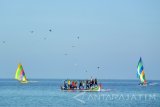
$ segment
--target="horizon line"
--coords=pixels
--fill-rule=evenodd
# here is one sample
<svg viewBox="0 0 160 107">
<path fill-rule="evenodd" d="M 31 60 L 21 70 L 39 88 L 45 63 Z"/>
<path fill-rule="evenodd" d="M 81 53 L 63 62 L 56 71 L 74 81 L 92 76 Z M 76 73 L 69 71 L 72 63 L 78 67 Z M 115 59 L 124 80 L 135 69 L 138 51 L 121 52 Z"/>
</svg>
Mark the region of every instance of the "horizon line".
<svg viewBox="0 0 160 107">
<path fill-rule="evenodd" d="M 87 80 L 87 77 L 86 79 L 82 78 L 76 78 L 78 79 L 72 78 L 31 78 L 28 80 L 37 79 L 48 80 L 46 79 L 51 80 Z M 97 80 L 135 80 L 140 81 L 137 79 L 107 79 L 101 78 Z M 0 78 L 0 80 L 5 79 L 16 80 L 13 78 Z M 160 80 L 160 79 L 149 79 L 146 81 L 159 80 Z"/>
</svg>

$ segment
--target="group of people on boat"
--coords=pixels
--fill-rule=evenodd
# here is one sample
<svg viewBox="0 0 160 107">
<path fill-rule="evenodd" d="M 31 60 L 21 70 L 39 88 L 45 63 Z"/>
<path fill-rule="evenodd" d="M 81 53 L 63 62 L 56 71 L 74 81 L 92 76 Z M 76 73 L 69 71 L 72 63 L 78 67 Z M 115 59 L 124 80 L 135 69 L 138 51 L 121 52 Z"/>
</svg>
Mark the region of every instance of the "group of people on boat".
<svg viewBox="0 0 160 107">
<path fill-rule="evenodd" d="M 94 79 L 91 78 L 91 80 L 66 80 L 65 79 L 64 84 L 61 88 L 64 90 L 73 90 L 80 89 L 78 90 L 86 89 L 87 90 L 93 87 L 98 86 L 98 83 L 96 78 Z"/>
</svg>

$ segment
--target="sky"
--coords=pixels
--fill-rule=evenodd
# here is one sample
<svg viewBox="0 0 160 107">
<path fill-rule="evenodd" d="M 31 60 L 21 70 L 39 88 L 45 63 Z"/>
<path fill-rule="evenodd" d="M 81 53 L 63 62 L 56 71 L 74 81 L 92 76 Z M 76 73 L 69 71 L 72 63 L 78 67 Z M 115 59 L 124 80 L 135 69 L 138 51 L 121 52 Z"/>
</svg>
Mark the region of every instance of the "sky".
<svg viewBox="0 0 160 107">
<path fill-rule="evenodd" d="M 70 78 L 79 79 L 83 79 L 90 78 L 91 76 L 102 79 L 136 79 L 137 65 L 140 57 L 142 57 L 146 78 L 151 80 L 152 79 L 159 80 L 160 72 L 160 0 L 78 0 L 13 0 L 0 0 L 0 78 L 13 78 L 19 62 L 22 64 L 28 79 L 37 78 L 46 78 L 55 79 L 62 78 L 66 79 Z"/>
</svg>

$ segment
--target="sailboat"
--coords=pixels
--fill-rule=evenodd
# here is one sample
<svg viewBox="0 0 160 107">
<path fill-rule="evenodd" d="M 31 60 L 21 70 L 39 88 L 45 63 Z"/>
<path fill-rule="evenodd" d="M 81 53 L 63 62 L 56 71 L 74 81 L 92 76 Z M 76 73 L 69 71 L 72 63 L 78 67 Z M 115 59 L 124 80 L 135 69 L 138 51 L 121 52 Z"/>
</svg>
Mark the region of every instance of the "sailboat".
<svg viewBox="0 0 160 107">
<path fill-rule="evenodd" d="M 17 80 L 21 82 L 22 83 L 28 83 L 28 81 L 25 74 L 24 70 L 22 66 L 22 64 L 18 64 L 18 67 L 16 71 L 15 78 Z"/>
<path fill-rule="evenodd" d="M 143 65 L 142 58 L 140 57 L 137 68 L 137 79 L 138 77 L 140 81 L 140 85 L 146 86 L 147 85 L 147 81 L 146 81 L 144 69 Z"/>
</svg>

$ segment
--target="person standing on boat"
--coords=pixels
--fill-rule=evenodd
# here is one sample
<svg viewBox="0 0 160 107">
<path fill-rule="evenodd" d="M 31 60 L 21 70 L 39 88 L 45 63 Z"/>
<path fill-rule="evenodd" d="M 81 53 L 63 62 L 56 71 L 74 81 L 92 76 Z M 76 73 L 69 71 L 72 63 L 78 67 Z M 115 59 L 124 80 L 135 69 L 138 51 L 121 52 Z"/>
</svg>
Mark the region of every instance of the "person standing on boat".
<svg viewBox="0 0 160 107">
<path fill-rule="evenodd" d="M 95 85 L 98 86 L 98 83 L 96 77 L 95 80 Z"/>
<path fill-rule="evenodd" d="M 81 89 L 81 80 L 79 83 L 79 89 Z"/>
<path fill-rule="evenodd" d="M 83 86 L 83 82 L 81 80 L 79 84 L 79 89 L 83 89 L 84 87 Z"/>
<path fill-rule="evenodd" d="M 82 81 L 82 87 L 84 90 L 85 85 L 85 81 Z"/>
<path fill-rule="evenodd" d="M 95 83 L 93 79 L 92 80 L 92 87 L 94 87 Z"/>
<path fill-rule="evenodd" d="M 75 81 L 75 87 L 73 88 L 77 89 L 77 81 Z"/>
<path fill-rule="evenodd" d="M 73 80 L 72 83 L 71 88 L 74 89 L 75 87 L 75 82 Z"/>
<path fill-rule="evenodd" d="M 86 89 L 89 89 L 90 87 L 89 80 L 86 80 Z"/>
<path fill-rule="evenodd" d="M 67 90 L 67 85 L 65 81 L 64 82 L 64 89 Z"/>
<path fill-rule="evenodd" d="M 92 86 L 92 81 L 90 80 L 89 84 L 90 82 L 90 89 Z"/>
<path fill-rule="evenodd" d="M 92 83 L 93 80 L 91 75 L 90 85 L 90 89 L 91 88 L 93 84 Z"/>
<path fill-rule="evenodd" d="M 70 89 L 71 84 L 69 79 L 68 81 L 68 89 Z"/>
</svg>

